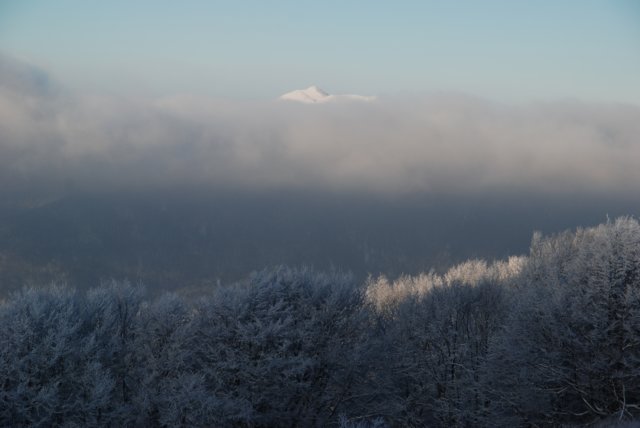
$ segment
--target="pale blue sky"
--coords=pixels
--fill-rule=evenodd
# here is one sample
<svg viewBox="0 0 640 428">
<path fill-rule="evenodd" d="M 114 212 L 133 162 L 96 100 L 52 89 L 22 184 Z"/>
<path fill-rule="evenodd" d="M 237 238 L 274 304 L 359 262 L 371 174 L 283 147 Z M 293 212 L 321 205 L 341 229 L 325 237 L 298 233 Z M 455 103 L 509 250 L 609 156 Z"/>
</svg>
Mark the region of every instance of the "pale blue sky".
<svg viewBox="0 0 640 428">
<path fill-rule="evenodd" d="M 545 100 L 563 98 L 640 103 L 640 0 L 478 1 L 332 1 L 176 1 L 0 0 L 0 52 L 42 66 L 66 85 L 83 89 L 163 95 L 184 92 L 231 98 L 271 98 L 289 90 L 316 84 L 333 93 L 389 94 L 440 91 L 459 91 L 499 100 Z"/>
</svg>

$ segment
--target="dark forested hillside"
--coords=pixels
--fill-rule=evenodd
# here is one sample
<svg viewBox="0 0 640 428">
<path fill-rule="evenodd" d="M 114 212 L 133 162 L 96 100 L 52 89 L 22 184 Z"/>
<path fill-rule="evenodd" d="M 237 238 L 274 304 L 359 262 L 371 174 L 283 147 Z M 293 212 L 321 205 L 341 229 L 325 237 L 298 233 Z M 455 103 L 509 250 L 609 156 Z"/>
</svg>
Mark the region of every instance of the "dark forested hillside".
<svg viewBox="0 0 640 428">
<path fill-rule="evenodd" d="M 232 282 L 243 278 L 250 272 L 280 264 L 313 266 L 319 270 L 336 269 L 353 272 L 359 280 L 382 273 L 391 277 L 434 269 L 441 273 L 453 265 L 470 258 L 496 259 L 527 253 L 532 230 L 555 233 L 578 224 L 594 225 L 611 216 L 640 212 L 640 198 L 608 196 L 563 196 L 482 195 L 465 197 L 425 194 L 382 196 L 314 192 L 232 193 L 200 191 L 177 191 L 74 194 L 52 200 L 32 201 L 5 199 L 0 203 L 0 296 L 27 284 L 36 285 L 58 282 L 85 289 L 112 279 L 143 283 L 152 291 L 182 288 L 209 288 L 220 282 Z"/>
<path fill-rule="evenodd" d="M 469 426 L 567 426 L 629 422 L 640 417 L 640 223 L 627 217 L 586 229 L 546 236 L 535 233 L 528 255 L 490 263 L 475 258 L 439 274 L 433 271 L 399 278 L 372 277 L 363 283 L 349 275 L 279 267 L 255 273 L 246 283 L 217 287 L 198 297 L 172 293 L 151 296 L 142 288 L 115 282 L 85 291 L 59 286 L 23 289 L 0 303 L 0 426 L 220 426 L 259 427 L 284 426 Z"/>
</svg>

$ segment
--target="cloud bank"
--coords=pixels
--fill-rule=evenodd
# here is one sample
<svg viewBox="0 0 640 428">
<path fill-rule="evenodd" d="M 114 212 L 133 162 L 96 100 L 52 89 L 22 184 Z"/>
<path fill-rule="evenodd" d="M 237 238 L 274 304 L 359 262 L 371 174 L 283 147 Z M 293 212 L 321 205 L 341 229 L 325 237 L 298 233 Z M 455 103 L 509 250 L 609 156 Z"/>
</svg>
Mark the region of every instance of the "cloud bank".
<svg viewBox="0 0 640 428">
<path fill-rule="evenodd" d="M 0 56 L 0 190 L 6 193 L 56 195 L 72 191 L 137 190 L 194 186 L 212 189 L 258 191 L 283 189 L 366 192 L 384 195 L 418 192 L 462 195 L 482 192 L 603 193 L 637 194 L 640 188 L 640 107 L 632 105 L 592 104 L 569 101 L 523 105 L 505 105 L 461 95 L 435 94 L 418 97 L 380 98 L 370 103 L 304 105 L 275 102 L 231 102 L 188 96 L 178 96 L 159 99 L 140 99 L 82 94 L 56 88 L 44 72 Z"/>
</svg>

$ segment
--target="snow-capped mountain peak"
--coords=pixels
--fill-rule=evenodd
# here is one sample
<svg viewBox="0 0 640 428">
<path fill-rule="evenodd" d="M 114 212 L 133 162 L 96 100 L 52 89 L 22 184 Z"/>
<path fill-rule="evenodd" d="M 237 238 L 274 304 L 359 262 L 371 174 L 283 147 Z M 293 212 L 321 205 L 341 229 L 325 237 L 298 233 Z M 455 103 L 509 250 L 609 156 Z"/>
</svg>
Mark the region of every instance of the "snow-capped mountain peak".
<svg viewBox="0 0 640 428">
<path fill-rule="evenodd" d="M 305 89 L 290 91 L 279 98 L 282 100 L 303 102 L 306 103 L 312 103 L 325 102 L 329 100 L 327 98 L 331 96 L 321 89 L 314 85 L 313 85 Z"/>
<path fill-rule="evenodd" d="M 339 101 L 372 101 L 376 97 L 347 94 L 341 95 L 331 95 L 314 85 L 313 85 L 305 89 L 296 90 L 286 93 L 279 97 L 279 100 L 302 102 L 303 103 L 321 103 Z"/>
<path fill-rule="evenodd" d="M 302 91 L 307 95 L 312 97 L 321 98 L 329 96 L 329 94 L 315 85 L 313 85 Z"/>
</svg>

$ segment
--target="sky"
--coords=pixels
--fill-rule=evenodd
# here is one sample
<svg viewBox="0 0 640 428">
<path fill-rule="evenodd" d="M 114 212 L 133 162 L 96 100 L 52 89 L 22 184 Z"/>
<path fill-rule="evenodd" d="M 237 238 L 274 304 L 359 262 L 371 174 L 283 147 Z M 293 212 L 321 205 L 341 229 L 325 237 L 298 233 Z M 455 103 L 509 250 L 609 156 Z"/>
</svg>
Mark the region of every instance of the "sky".
<svg viewBox="0 0 640 428">
<path fill-rule="evenodd" d="M 82 0 L 37 1 L 33 0 L 16 1 L 0 0 L 0 53 L 43 68 L 64 85 L 85 91 L 163 96 L 184 93 L 234 99 L 270 99 L 288 91 L 315 84 L 332 93 L 356 93 L 366 95 L 389 95 L 440 92 L 458 92 L 508 102 L 573 99 L 595 102 L 640 103 L 640 2 L 634 0 L 488 1 L 321 1 L 121 1 L 90 2 Z"/>
</svg>

